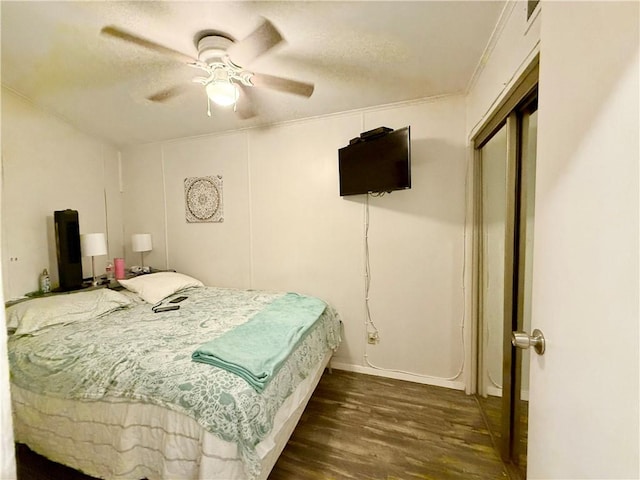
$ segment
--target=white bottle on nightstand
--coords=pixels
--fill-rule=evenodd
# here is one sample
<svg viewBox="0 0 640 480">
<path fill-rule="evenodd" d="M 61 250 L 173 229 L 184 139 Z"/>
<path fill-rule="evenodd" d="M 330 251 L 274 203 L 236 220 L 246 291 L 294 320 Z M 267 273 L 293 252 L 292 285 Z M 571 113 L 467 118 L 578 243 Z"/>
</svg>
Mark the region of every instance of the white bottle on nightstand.
<svg viewBox="0 0 640 480">
<path fill-rule="evenodd" d="M 106 277 L 108 281 L 109 282 L 111 282 L 113 279 L 114 281 L 114 268 L 112 263 L 108 263 L 106 266 Z"/>
<path fill-rule="evenodd" d="M 50 287 L 50 278 L 47 269 L 45 268 L 41 274 L 39 278 L 39 283 L 40 291 L 43 293 L 49 293 L 51 288 Z"/>
</svg>

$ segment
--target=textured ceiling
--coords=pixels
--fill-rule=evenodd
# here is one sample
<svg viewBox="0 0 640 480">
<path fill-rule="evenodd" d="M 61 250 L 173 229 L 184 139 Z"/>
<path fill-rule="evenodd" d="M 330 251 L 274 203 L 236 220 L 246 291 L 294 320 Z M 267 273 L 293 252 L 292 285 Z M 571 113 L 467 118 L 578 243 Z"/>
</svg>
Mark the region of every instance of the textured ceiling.
<svg viewBox="0 0 640 480">
<path fill-rule="evenodd" d="M 420 98 L 466 91 L 502 10 L 505 1 L 329 2 L 292 1 L 234 2 L 50 2 L 0 2 L 1 23 L 2 84 L 86 132 L 120 145 L 152 142 L 258 126 Z M 309 99 L 267 89 L 252 89 L 257 117 L 242 121 L 230 108 L 212 107 L 212 117 L 206 116 L 207 104 L 203 87 L 190 81 L 201 72 L 146 49 L 98 34 L 101 28 L 111 24 L 191 56 L 198 56 L 193 37 L 203 30 L 219 30 L 236 39 L 242 39 L 258 26 L 262 17 L 270 19 L 287 41 L 245 67 L 250 70 L 315 83 L 315 91 Z M 172 85 L 185 85 L 185 93 L 164 103 L 150 102 L 146 97 Z"/>
</svg>

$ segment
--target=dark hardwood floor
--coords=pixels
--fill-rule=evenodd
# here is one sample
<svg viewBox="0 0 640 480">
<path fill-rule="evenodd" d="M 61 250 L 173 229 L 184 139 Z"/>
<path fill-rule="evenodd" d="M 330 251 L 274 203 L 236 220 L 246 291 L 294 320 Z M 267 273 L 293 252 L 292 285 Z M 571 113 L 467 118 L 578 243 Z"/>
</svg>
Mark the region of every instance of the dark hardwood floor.
<svg viewBox="0 0 640 480">
<path fill-rule="evenodd" d="M 459 391 L 409 382 L 334 370 L 332 374 L 324 374 L 298 425 L 270 476 L 270 480 L 319 479 L 363 479 L 480 480 L 509 479 L 508 474 L 495 450 L 475 398 Z"/>
<path fill-rule="evenodd" d="M 502 445 L 503 441 L 502 436 L 503 421 L 504 423 L 502 408 L 502 398 L 493 396 L 482 397 L 478 396 L 478 400 L 493 439 L 494 445 Z M 507 465 L 508 471 L 515 480 L 526 479 L 528 434 L 528 401 L 521 400 L 520 407 L 520 442 L 518 459 L 517 464 L 514 462 Z"/>
<path fill-rule="evenodd" d="M 474 397 L 459 391 L 366 375 L 334 370 L 331 374 L 325 372 L 298 425 L 270 476 L 269 480 L 347 480 L 351 479 L 402 480 L 408 479 L 431 480 L 482 480 L 509 479 L 507 471 L 493 447 L 490 436 Z M 92 480 L 87 476 L 44 459 L 23 446 L 17 446 L 18 480 Z"/>
</svg>

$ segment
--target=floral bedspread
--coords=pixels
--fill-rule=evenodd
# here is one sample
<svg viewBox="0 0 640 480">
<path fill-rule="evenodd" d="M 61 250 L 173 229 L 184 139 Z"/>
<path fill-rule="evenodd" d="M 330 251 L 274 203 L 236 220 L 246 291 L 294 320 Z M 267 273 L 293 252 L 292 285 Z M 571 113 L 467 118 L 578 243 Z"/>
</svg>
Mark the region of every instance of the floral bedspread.
<svg viewBox="0 0 640 480">
<path fill-rule="evenodd" d="M 154 314 L 149 304 L 141 304 L 94 319 L 49 327 L 35 336 L 14 336 L 9 338 L 9 356 L 12 382 L 21 388 L 37 393 L 55 397 L 88 400 L 116 397 L 156 404 L 191 416 L 203 427 L 224 440 L 238 444 L 249 478 L 259 474 L 259 460 L 255 447 L 271 430 L 275 413 L 287 397 L 330 349 L 335 349 L 340 341 L 340 321 L 335 311 L 329 305 L 305 338 L 262 393 L 258 394 L 245 380 L 224 370 L 205 364 L 192 361 L 191 355 L 198 346 L 245 322 L 283 294 L 259 291 L 204 287 L 186 290 L 174 296 L 187 295 L 179 310 Z"/>
</svg>

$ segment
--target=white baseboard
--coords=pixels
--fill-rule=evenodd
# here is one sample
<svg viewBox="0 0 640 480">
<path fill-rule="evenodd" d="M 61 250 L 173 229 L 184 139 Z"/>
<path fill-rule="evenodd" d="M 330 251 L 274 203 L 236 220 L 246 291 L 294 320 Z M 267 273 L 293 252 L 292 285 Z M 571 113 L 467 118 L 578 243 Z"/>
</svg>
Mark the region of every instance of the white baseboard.
<svg viewBox="0 0 640 480">
<path fill-rule="evenodd" d="M 361 366 L 331 361 L 329 366 L 334 369 L 383 377 L 414 382 L 417 383 L 443 387 L 458 390 L 465 390 L 465 384 L 461 381 L 457 381 L 447 380 L 436 377 L 413 375 Z"/>
<path fill-rule="evenodd" d="M 502 397 L 502 389 L 493 386 L 489 386 L 488 388 L 487 386 L 487 393 L 488 395 L 498 397 Z M 521 400 L 525 401 L 529 401 L 529 390 L 521 390 Z"/>
<path fill-rule="evenodd" d="M 502 395 L 502 389 L 494 386 L 488 386 L 487 389 L 487 393 L 489 396 L 500 397 L 501 399 Z"/>
</svg>

